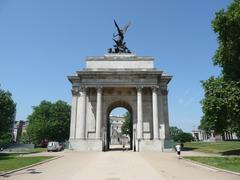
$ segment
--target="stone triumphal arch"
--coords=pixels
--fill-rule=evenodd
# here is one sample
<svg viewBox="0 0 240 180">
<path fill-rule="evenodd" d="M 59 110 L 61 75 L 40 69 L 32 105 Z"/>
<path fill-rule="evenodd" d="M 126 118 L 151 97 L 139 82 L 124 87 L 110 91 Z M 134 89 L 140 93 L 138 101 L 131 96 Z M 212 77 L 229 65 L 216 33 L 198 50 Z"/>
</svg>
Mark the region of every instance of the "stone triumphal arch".
<svg viewBox="0 0 240 180">
<path fill-rule="evenodd" d="M 154 68 L 154 57 L 149 57 L 137 56 L 131 53 L 110 53 L 100 57 L 88 57 L 86 60 L 86 68 L 67 78 L 72 84 L 72 109 L 71 114 L 70 137 L 69 141 L 71 150 L 85 151 L 89 150 L 96 151 L 108 150 L 109 137 L 108 132 L 109 114 L 114 107 L 125 107 L 131 114 L 132 123 L 131 130 L 132 142 L 131 146 L 136 148 L 137 151 L 162 151 L 164 148 L 164 143 L 169 137 L 168 101 L 167 94 L 168 94 L 167 85 L 172 78 L 161 71 Z"/>
</svg>

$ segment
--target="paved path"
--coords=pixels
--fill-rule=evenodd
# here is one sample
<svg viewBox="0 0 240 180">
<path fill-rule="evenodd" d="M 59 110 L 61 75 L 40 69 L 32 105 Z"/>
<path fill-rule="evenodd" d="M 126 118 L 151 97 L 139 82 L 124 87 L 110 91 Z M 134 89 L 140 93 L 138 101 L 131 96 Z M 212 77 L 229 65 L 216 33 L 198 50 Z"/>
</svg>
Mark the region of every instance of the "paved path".
<svg viewBox="0 0 240 180">
<path fill-rule="evenodd" d="M 112 151 L 110 152 L 88 153 L 71 152 L 57 153 L 63 155 L 63 157 L 34 167 L 11 174 L 7 177 L 0 177 L 0 179 L 11 180 L 84 180 L 174 180 L 203 180 L 211 180 L 215 179 L 220 180 L 239 180 L 240 176 L 230 174 L 223 172 L 221 172 L 193 164 L 186 161 L 177 159 L 175 153 L 140 153 L 116 151 Z M 43 153 L 43 155 L 47 155 L 49 153 Z"/>
</svg>

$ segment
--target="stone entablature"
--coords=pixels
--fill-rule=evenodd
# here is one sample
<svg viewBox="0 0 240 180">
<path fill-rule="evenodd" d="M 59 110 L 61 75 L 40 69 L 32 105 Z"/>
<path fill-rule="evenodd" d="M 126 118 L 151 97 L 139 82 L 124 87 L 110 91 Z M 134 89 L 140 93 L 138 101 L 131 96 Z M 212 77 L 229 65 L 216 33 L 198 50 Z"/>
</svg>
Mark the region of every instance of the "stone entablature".
<svg viewBox="0 0 240 180">
<path fill-rule="evenodd" d="M 145 87 L 160 86 L 157 84 L 162 83 L 161 87 L 163 87 L 167 84 L 171 77 L 167 76 L 167 82 L 162 75 L 162 71 L 140 71 L 142 72 L 136 71 L 113 71 L 107 70 L 109 71 L 77 71 L 78 76 L 69 76 L 69 79 L 72 83 L 74 88 L 74 86 L 78 87 L 80 85 L 88 87 L 104 86 L 109 87 L 115 86 L 117 85 L 127 87 L 135 87 L 140 86 Z M 97 80 L 96 82 L 96 78 L 97 76 Z"/>
<path fill-rule="evenodd" d="M 88 57 L 87 61 L 87 68 L 81 71 L 77 71 L 75 75 L 67 77 L 72 84 L 73 99 L 72 102 L 71 126 L 70 133 L 70 144 L 73 149 L 80 150 L 101 150 L 107 146 L 109 141 L 109 113 L 116 107 L 125 107 L 132 115 L 132 132 L 131 140 L 132 146 L 137 146 L 137 150 L 162 150 L 164 140 L 169 138 L 168 102 L 167 97 L 167 83 L 171 80 L 171 76 L 166 75 L 161 71 L 156 70 L 153 65 L 154 59 L 150 57 L 139 57 L 135 55 L 116 54 L 99 57 Z"/>
</svg>

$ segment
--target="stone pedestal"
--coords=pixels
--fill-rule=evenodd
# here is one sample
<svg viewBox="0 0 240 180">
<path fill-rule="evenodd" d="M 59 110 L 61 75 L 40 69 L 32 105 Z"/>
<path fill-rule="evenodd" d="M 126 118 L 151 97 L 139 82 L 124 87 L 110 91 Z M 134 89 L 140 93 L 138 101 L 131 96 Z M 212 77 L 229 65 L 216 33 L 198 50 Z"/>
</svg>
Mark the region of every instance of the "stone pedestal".
<svg viewBox="0 0 240 180">
<path fill-rule="evenodd" d="M 69 148 L 70 150 L 83 151 L 100 151 L 98 152 L 102 151 L 102 140 L 90 139 L 92 140 L 87 139 L 89 140 L 75 139 L 69 139 Z"/>
<path fill-rule="evenodd" d="M 163 152 L 164 148 L 164 140 L 141 140 L 139 144 L 139 151 L 141 152 L 154 151 L 159 152 Z"/>
</svg>

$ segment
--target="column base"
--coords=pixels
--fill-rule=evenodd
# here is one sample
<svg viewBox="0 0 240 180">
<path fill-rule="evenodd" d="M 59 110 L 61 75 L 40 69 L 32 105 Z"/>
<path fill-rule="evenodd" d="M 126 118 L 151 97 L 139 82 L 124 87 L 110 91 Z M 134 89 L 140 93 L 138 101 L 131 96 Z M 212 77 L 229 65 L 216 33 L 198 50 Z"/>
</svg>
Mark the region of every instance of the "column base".
<svg viewBox="0 0 240 180">
<path fill-rule="evenodd" d="M 173 151 L 173 148 L 174 144 L 173 140 L 167 139 L 157 139 L 153 140 L 142 140 L 138 142 L 137 146 L 137 150 L 140 152 L 169 152 Z"/>
<path fill-rule="evenodd" d="M 103 147 L 102 149 L 102 140 L 90 139 L 92 140 L 86 139 L 88 140 L 78 139 L 69 139 L 69 148 L 70 150 L 79 151 L 94 151 L 99 152 L 97 151 L 102 151 Z"/>
<path fill-rule="evenodd" d="M 174 145 L 175 145 L 174 141 L 171 139 L 165 139 L 164 142 L 164 151 L 166 152 L 170 152 L 174 150 L 175 149 Z"/>
<path fill-rule="evenodd" d="M 145 151 L 163 152 L 164 146 L 164 140 L 142 140 L 139 142 L 139 146 L 138 148 L 139 152 L 147 152 Z"/>
</svg>

